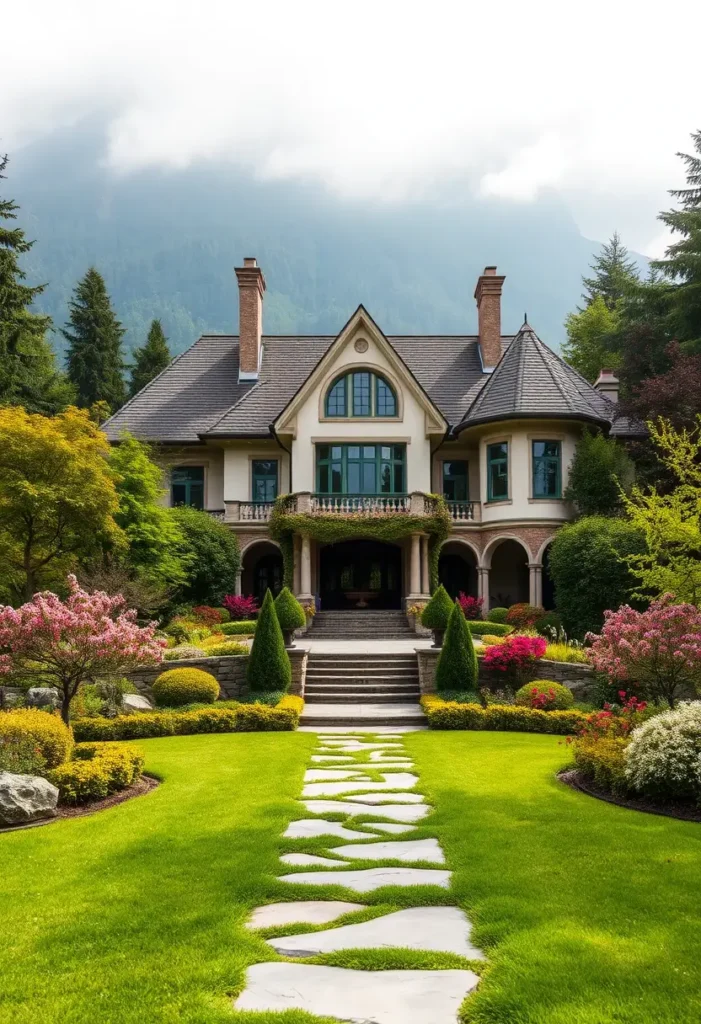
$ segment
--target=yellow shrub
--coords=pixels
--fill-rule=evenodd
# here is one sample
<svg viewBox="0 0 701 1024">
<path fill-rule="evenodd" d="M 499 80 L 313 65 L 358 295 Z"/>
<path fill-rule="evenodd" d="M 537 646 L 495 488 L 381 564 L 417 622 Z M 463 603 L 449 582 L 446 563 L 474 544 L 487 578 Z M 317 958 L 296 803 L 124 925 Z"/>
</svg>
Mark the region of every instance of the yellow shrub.
<svg viewBox="0 0 701 1024">
<path fill-rule="evenodd" d="M 516 731 L 546 733 L 565 735 L 575 732 L 577 724 L 584 721 L 587 716 L 575 710 L 549 712 L 513 705 L 490 705 L 486 708 L 476 703 L 462 703 L 444 700 L 436 695 L 426 695 L 421 698 L 421 703 L 428 720 L 429 727 L 434 729 Z"/>
<path fill-rule="evenodd" d="M 574 747 L 575 764 L 579 771 L 596 784 L 616 795 L 622 795 L 629 789 L 625 774 L 626 756 L 626 749 L 630 743 L 630 739 L 621 737 L 602 737 L 598 738 L 581 738 L 576 740 Z"/>
<path fill-rule="evenodd" d="M 155 681 L 153 685 L 153 693 L 156 705 L 174 707 L 193 703 L 212 703 L 219 697 L 219 684 L 215 677 L 209 673 L 197 668 L 178 668 L 168 670 L 161 674 Z"/>
<path fill-rule="evenodd" d="M 7 712 L 0 712 L 0 741 L 6 738 L 31 738 L 40 750 L 48 768 L 54 768 L 66 761 L 70 755 L 73 745 L 73 736 L 71 731 L 64 723 L 58 714 L 51 713 L 37 709 L 17 709 Z"/>
<path fill-rule="evenodd" d="M 482 644 L 488 646 L 492 646 L 504 643 L 505 638 L 493 635 L 488 634 L 480 637 Z"/>
<path fill-rule="evenodd" d="M 74 750 L 74 759 L 59 766 L 49 773 L 47 777 L 59 790 L 59 798 L 62 803 L 77 804 L 104 798 L 112 793 L 129 786 L 142 774 L 144 759 L 136 748 L 116 743 L 86 743 L 77 745 Z"/>
<path fill-rule="evenodd" d="M 543 657 L 547 660 L 565 662 L 589 664 L 589 659 L 585 651 L 580 648 L 573 647 L 565 643 L 551 643 L 547 645 L 545 653 Z"/>
</svg>

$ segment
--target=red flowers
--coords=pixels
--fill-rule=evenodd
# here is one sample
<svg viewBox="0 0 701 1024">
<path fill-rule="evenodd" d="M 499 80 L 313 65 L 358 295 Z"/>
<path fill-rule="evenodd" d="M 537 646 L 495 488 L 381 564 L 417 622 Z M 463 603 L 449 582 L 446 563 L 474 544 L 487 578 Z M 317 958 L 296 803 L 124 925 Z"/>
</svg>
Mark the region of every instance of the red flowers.
<svg viewBox="0 0 701 1024">
<path fill-rule="evenodd" d="M 475 621 L 483 618 L 483 598 L 476 598 L 460 592 L 457 599 L 457 603 L 459 603 L 467 620 Z"/>
<path fill-rule="evenodd" d="M 520 636 L 516 636 L 506 639 L 503 643 L 489 647 L 484 656 L 484 665 L 489 668 L 500 672 L 507 673 L 519 684 L 532 672 L 538 659 L 544 655 L 547 645 L 546 640 L 540 637 Z"/>
<path fill-rule="evenodd" d="M 224 605 L 229 612 L 232 620 L 245 620 L 252 619 L 259 611 L 256 599 L 252 596 L 234 595 L 227 595 L 224 599 Z"/>
</svg>

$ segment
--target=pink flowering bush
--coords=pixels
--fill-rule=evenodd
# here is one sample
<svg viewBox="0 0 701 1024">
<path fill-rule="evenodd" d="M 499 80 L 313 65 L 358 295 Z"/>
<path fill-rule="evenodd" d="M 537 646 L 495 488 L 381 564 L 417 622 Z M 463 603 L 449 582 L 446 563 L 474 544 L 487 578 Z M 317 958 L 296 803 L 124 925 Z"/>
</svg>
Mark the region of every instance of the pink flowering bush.
<svg viewBox="0 0 701 1024">
<path fill-rule="evenodd" d="M 500 644 L 488 647 L 484 655 L 483 664 L 488 668 L 504 674 L 520 686 L 532 676 L 538 661 L 545 654 L 547 643 L 543 637 L 523 636 L 517 635 L 506 639 Z"/>
<path fill-rule="evenodd" d="M 249 620 L 255 618 L 259 610 L 256 599 L 251 595 L 226 595 L 223 604 L 229 613 L 232 621 L 245 620 Z"/>
<path fill-rule="evenodd" d="M 140 666 L 160 664 L 166 642 L 155 637 L 156 623 L 141 627 L 136 623 L 136 610 L 126 610 L 124 598 L 97 591 L 91 594 L 80 587 L 73 575 L 68 577 L 70 594 L 64 602 L 53 592 L 36 593 L 32 600 L 17 609 L 0 605 L 0 675 L 24 671 L 39 676 L 45 685 L 57 687 L 61 694 L 61 714 L 64 722 L 69 723 L 70 704 L 82 682 L 95 682 L 99 677 L 119 676 Z"/>
<path fill-rule="evenodd" d="M 470 596 L 460 591 L 457 602 L 461 607 L 467 621 L 476 621 L 483 618 L 483 607 L 484 599 Z"/>
<path fill-rule="evenodd" d="M 588 634 L 587 638 L 591 643 L 590 655 L 595 668 L 616 682 L 639 687 L 650 699 L 667 701 L 672 708 L 680 691 L 690 687 L 701 688 L 701 611 L 692 604 L 673 604 L 674 596 L 668 593 L 652 603 L 646 611 L 640 612 L 625 604 L 616 611 L 606 611 L 601 634 Z"/>
</svg>

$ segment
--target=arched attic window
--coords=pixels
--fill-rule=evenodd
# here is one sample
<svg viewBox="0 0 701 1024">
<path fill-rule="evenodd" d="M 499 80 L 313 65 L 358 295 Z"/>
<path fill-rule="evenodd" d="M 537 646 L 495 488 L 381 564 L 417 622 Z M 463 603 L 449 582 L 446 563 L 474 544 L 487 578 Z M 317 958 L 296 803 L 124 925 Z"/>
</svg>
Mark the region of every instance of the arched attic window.
<svg viewBox="0 0 701 1024">
<path fill-rule="evenodd" d="M 369 370 L 356 370 L 336 378 L 327 391 L 325 402 L 325 415 L 329 417 L 396 417 L 398 408 L 396 394 L 388 382 L 381 376 Z"/>
</svg>

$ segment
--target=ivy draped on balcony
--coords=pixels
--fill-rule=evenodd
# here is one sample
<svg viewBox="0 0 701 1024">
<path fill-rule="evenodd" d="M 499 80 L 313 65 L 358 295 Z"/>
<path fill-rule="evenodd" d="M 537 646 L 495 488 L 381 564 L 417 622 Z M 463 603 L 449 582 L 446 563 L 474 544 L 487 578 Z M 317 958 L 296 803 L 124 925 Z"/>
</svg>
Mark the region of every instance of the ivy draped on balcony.
<svg viewBox="0 0 701 1024">
<path fill-rule="evenodd" d="M 323 544 L 327 544 L 356 539 L 370 539 L 391 543 L 396 542 L 417 532 L 429 535 L 429 568 L 431 592 L 438 586 L 438 560 L 441 546 L 451 532 L 452 518 L 446 502 L 441 495 L 428 495 L 433 501 L 433 512 L 423 515 L 413 515 L 404 511 L 384 511 L 373 514 L 363 510 L 341 514 L 335 513 L 301 513 L 290 510 L 290 495 L 282 495 L 276 500 L 269 522 L 270 536 L 279 543 L 283 557 L 284 585 L 293 588 L 294 555 L 293 538 L 295 533 L 305 534 Z"/>
</svg>

